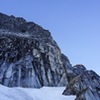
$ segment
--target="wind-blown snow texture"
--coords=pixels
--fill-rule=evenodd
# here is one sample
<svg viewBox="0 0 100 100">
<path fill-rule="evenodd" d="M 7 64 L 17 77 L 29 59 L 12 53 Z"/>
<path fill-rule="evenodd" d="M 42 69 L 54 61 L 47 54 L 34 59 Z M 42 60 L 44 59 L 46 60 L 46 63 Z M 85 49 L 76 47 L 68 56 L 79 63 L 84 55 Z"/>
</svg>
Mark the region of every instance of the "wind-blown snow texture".
<svg viewBox="0 0 100 100">
<path fill-rule="evenodd" d="M 20 87 L 14 88 L 10 88 L 0 85 L 0 100 L 74 100 L 75 98 L 75 96 L 66 96 L 62 95 L 62 93 L 65 88 L 66 87 L 43 87 L 39 89 L 31 89 L 27 88 L 29 89 L 23 88 L 18 88 Z"/>
</svg>

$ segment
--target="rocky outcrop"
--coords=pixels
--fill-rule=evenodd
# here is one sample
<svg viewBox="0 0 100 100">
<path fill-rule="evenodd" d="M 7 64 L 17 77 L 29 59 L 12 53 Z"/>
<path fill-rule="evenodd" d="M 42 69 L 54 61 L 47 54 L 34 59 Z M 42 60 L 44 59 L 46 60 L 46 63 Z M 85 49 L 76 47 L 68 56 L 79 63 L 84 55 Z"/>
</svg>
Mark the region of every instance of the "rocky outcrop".
<svg viewBox="0 0 100 100">
<path fill-rule="evenodd" d="M 61 58 L 61 52 L 55 41 L 52 38 L 49 31 L 45 30 L 41 27 L 32 22 L 28 22 L 26 21 L 22 18 L 17 18 L 13 16 L 9 16 L 2 14 L 0 14 L 0 83 L 7 86 L 12 87 L 18 86 L 25 87 L 33 87 L 52 86 L 64 86 L 67 84 L 67 80 L 65 71 Z"/>
<path fill-rule="evenodd" d="M 66 86 L 66 88 L 63 93 L 65 95 L 77 95 L 77 96 L 76 100 L 100 100 L 100 77 L 96 73 L 92 71 L 88 71 L 83 65 L 76 65 L 72 67 L 69 60 L 65 55 L 61 53 L 60 49 L 57 44 L 53 39 L 50 32 L 49 31 L 44 29 L 40 26 L 32 22 L 28 22 L 24 19 L 19 17 L 10 16 L 0 13 L 0 84 L 11 87 L 18 87 L 18 86 L 22 87 L 35 88 L 39 88 L 43 86 Z"/>
<path fill-rule="evenodd" d="M 84 66 L 82 65 L 76 65 L 74 69 L 78 68 L 77 69 L 77 70 L 73 72 L 76 73 L 72 75 L 75 76 L 71 78 L 73 79 L 71 79 L 63 93 L 65 95 L 75 95 L 77 96 L 76 100 L 100 100 L 100 78 L 95 72 L 86 70 Z"/>
</svg>

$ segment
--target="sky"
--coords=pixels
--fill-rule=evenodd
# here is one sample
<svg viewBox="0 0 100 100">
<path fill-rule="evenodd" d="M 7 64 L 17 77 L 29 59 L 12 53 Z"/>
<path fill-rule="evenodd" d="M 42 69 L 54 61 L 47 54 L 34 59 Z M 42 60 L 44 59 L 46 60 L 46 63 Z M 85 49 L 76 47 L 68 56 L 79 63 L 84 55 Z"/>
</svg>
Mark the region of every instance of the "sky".
<svg viewBox="0 0 100 100">
<path fill-rule="evenodd" d="M 50 31 L 54 39 L 57 43 L 61 49 L 62 53 L 64 53 L 69 59 L 72 65 L 81 64 L 83 64 L 87 69 L 92 70 L 93 70 L 100 75 L 100 0 L 0 0 L 0 12 L 10 15 L 14 15 L 16 16 L 23 17 L 28 21 L 32 21 L 40 25 L 44 28 Z"/>
</svg>

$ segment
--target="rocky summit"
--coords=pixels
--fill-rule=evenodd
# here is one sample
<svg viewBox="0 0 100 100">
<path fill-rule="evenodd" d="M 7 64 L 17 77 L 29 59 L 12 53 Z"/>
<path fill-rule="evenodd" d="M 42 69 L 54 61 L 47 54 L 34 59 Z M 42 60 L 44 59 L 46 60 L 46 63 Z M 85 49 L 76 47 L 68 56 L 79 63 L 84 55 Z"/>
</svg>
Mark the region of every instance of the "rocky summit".
<svg viewBox="0 0 100 100">
<path fill-rule="evenodd" d="M 39 88 L 43 86 L 66 86 L 66 88 L 63 93 L 65 95 L 75 95 L 77 96 L 76 100 L 100 100 L 100 76 L 95 73 L 95 72 L 87 70 L 84 66 L 80 64 L 73 66 L 70 63 L 69 59 L 63 54 L 62 54 L 60 49 L 57 44 L 53 39 L 50 32 L 49 31 L 44 29 L 40 26 L 36 24 L 33 22 L 28 22 L 24 19 L 19 17 L 10 16 L 0 13 L 0 84 L 10 87 L 16 87 Z"/>
</svg>

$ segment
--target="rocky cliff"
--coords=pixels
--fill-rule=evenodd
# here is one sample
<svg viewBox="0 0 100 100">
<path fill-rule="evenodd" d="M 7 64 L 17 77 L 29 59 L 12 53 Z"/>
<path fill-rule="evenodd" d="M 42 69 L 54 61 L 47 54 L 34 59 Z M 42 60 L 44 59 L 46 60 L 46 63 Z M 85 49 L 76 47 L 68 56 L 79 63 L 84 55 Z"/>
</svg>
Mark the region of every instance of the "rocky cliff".
<svg viewBox="0 0 100 100">
<path fill-rule="evenodd" d="M 53 39 L 49 31 L 44 29 L 40 26 L 32 22 L 28 22 L 24 19 L 19 17 L 10 16 L 0 13 L 0 83 L 6 86 L 13 87 L 19 86 L 24 87 L 41 88 L 39 87 L 46 86 L 66 86 L 66 90 L 62 94 L 69 95 L 73 94 L 77 95 L 77 96 L 76 100 L 99 100 L 100 98 L 100 78 L 95 72 L 91 71 L 87 71 L 85 67 L 82 65 L 77 65 L 73 67 L 70 63 L 69 59 L 63 54 L 62 54 L 60 49 L 57 44 Z M 95 99 L 90 99 L 90 98 L 94 98 Z"/>
<path fill-rule="evenodd" d="M 28 22 L 26 21 L 22 18 L 17 18 L 13 16 L 9 16 L 2 14 L 0 14 L 0 83 L 7 86 L 14 87 L 12 86 L 31 87 L 41 87 L 45 85 L 46 86 L 59 86 L 66 85 L 67 81 L 65 77 L 66 77 L 65 73 L 65 69 L 63 67 L 63 63 L 61 59 L 61 52 L 58 46 L 54 40 L 53 40 L 49 31 L 45 30 L 41 27 L 32 22 Z"/>
<path fill-rule="evenodd" d="M 70 75 L 70 80 L 66 87 L 66 88 L 63 93 L 65 95 L 75 95 L 78 97 L 74 100 L 100 100 L 100 76 L 97 75 L 94 71 L 90 70 L 91 71 L 84 69 L 86 68 L 82 65 L 77 65 L 73 67 L 76 67 L 74 68 L 73 69 L 73 73 L 70 74 L 69 77 Z"/>
</svg>

